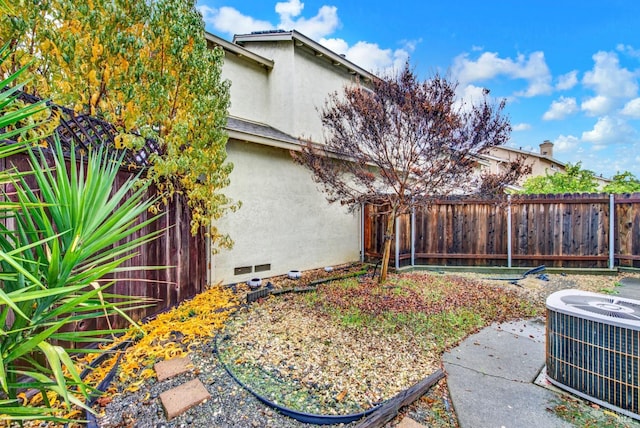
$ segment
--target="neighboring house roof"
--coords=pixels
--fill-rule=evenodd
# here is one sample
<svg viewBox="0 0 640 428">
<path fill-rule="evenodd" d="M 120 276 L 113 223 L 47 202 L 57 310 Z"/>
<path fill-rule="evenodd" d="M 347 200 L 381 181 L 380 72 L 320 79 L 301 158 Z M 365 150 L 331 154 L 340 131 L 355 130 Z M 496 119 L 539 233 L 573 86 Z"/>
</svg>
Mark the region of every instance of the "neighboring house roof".
<svg viewBox="0 0 640 428">
<path fill-rule="evenodd" d="M 353 75 L 357 75 L 366 82 L 371 81 L 376 78 L 376 76 L 348 60 L 343 56 L 332 51 L 313 40 L 295 30 L 290 31 L 276 30 L 274 31 L 264 31 L 254 32 L 249 34 L 235 35 L 233 41 L 234 44 L 242 46 L 246 43 L 257 41 L 293 41 L 296 46 L 300 47 L 305 46 L 312 50 L 317 57 L 324 57 L 335 66 L 344 67 Z"/>
<path fill-rule="evenodd" d="M 564 169 L 566 166 L 566 164 L 552 157 L 536 152 L 523 150 L 524 149 L 517 149 L 512 147 L 506 146 L 499 146 L 494 149 L 499 149 L 518 154 L 531 158 L 544 159 Z M 494 159 L 497 161 L 504 160 L 502 158 L 488 154 L 483 156 L 489 159 Z"/>
<path fill-rule="evenodd" d="M 558 160 L 553 157 L 553 143 L 547 140 L 540 145 L 540 152 L 536 152 L 505 146 L 499 146 L 492 148 L 490 152 L 481 156 L 494 165 L 498 165 L 512 160 L 511 154 L 518 156 L 524 156 L 528 164 L 532 167 L 532 171 L 530 175 L 521 179 L 523 180 L 529 177 L 538 176 L 551 173 L 552 174 L 558 172 L 562 173 L 566 172 L 567 164 Z M 593 176 L 600 186 L 608 184 L 612 180 L 597 175 Z"/>
<path fill-rule="evenodd" d="M 300 141 L 296 138 L 284 132 L 265 124 L 258 123 L 235 117 L 229 116 L 226 127 L 230 138 L 231 138 L 288 149 L 296 148 L 300 146 Z"/>
</svg>

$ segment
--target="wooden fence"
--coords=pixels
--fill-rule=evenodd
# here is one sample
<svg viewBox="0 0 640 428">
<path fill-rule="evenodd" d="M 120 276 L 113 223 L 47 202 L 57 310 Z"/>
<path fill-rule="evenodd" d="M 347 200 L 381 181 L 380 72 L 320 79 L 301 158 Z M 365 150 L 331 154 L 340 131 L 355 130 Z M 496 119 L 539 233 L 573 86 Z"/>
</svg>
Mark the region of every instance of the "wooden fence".
<svg viewBox="0 0 640 428">
<path fill-rule="evenodd" d="M 176 196 L 165 208 L 163 217 L 128 238 L 132 240 L 158 230 L 164 230 L 156 240 L 145 244 L 137 249 L 137 255 L 124 263 L 122 267 L 149 266 L 163 266 L 168 268 L 155 270 L 134 270 L 115 276 L 116 284 L 108 291 L 115 294 L 146 297 L 157 301 L 152 307 L 136 309 L 128 314 L 136 321 L 163 311 L 204 290 L 207 279 L 207 255 L 206 240 L 203 231 L 194 237 L 190 233 L 190 213 L 183 196 Z M 56 105 L 48 101 L 47 106 L 58 114 L 60 123 L 54 132 L 65 150 L 86 150 L 90 147 L 106 146 L 108 150 L 116 150 L 114 140 L 119 133 L 115 126 L 98 118 L 86 115 L 78 115 L 72 110 L 63 106 Z M 155 141 L 145 137 L 143 146 L 134 151 L 128 150 L 124 153 L 124 163 L 130 168 L 137 170 L 149 167 L 152 155 L 161 153 L 160 145 Z M 17 155 L 10 158 L 0 160 L 0 169 L 3 170 L 12 165 L 22 170 L 28 169 L 27 155 Z M 89 323 L 75 326 L 76 330 L 108 329 L 107 321 L 103 318 L 98 318 Z M 119 172 L 114 192 L 132 175 L 127 169 Z M 35 103 L 41 100 L 37 97 L 20 91 L 19 99 L 26 103 Z M 124 319 L 113 319 L 112 326 L 119 327 L 128 325 Z M 44 138 L 50 148 L 54 146 L 54 134 Z M 155 189 L 149 189 L 149 197 L 153 197 L 156 193 Z M 140 221 L 145 221 L 151 214 L 147 213 Z"/>
<path fill-rule="evenodd" d="M 398 267 L 412 265 L 487 266 L 530 267 L 544 264 L 551 267 L 589 268 L 640 267 L 640 193 L 620 195 L 595 194 L 533 195 L 516 195 L 504 200 L 490 200 L 451 198 L 440 200 L 429 206 L 415 209 L 412 213 L 402 215 L 396 223 L 396 233 L 392 243 L 392 261 Z M 383 246 L 386 215 L 383 208 L 365 206 L 364 242 L 365 256 L 368 260 L 380 259 Z"/>
<path fill-rule="evenodd" d="M 152 307 L 138 309 L 128 314 L 136 321 L 166 310 L 203 291 L 207 284 L 207 243 L 203 230 L 194 237 L 190 232 L 191 216 L 184 197 L 176 195 L 164 210 L 164 214 L 157 220 L 129 237 L 130 240 L 161 230 L 162 232 L 157 239 L 147 243 L 137 249 L 136 256 L 124 263 L 123 267 L 149 266 L 164 267 L 160 269 L 146 270 L 136 270 L 120 273 L 115 277 L 116 282 L 111 292 L 115 294 L 122 294 L 132 296 L 141 296 L 156 300 Z M 149 189 L 149 196 L 155 196 L 155 189 Z M 140 222 L 153 215 L 147 212 Z M 89 330 L 101 326 L 85 326 Z M 125 174 L 117 180 L 126 179 Z"/>
<path fill-rule="evenodd" d="M 156 231 L 163 230 L 158 238 L 139 247 L 134 257 L 124 262 L 123 267 L 150 266 L 167 267 L 162 269 L 146 270 L 134 270 L 118 273 L 114 278 L 116 283 L 107 291 L 114 294 L 145 297 L 156 300 L 151 307 L 136 309 L 127 313 L 136 321 L 163 311 L 200 292 L 206 287 L 207 273 L 206 240 L 203 232 L 193 237 L 190 232 L 190 212 L 183 197 L 177 195 L 165 208 L 164 213 L 159 219 L 133 234 L 127 239 L 132 240 Z M 108 323 L 104 317 L 98 317 L 74 326 L 74 331 L 81 331 L 101 329 L 108 329 Z M 26 155 L 16 155 L 9 158 L 0 160 L 0 169 L 5 169 L 11 165 L 23 171 L 29 168 Z M 121 170 L 117 177 L 114 192 L 132 175 L 129 171 Z M 116 328 L 128 325 L 125 320 L 118 317 L 111 320 L 112 326 Z M 147 212 L 137 220 L 142 223 L 153 215 Z M 155 188 L 148 189 L 149 198 L 155 196 Z"/>
</svg>

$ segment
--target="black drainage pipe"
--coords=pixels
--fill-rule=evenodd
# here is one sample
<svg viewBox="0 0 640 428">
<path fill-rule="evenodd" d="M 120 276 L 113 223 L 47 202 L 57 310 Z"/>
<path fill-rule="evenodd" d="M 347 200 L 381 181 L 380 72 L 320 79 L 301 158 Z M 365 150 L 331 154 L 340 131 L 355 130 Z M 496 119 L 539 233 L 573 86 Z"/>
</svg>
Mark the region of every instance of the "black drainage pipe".
<svg viewBox="0 0 640 428">
<path fill-rule="evenodd" d="M 528 270 L 525 272 L 519 277 L 505 278 L 493 277 L 485 278 L 488 280 L 496 280 L 513 281 L 517 281 L 525 278 L 526 276 L 544 271 L 547 267 L 544 265 L 542 265 L 535 268 Z"/>
<path fill-rule="evenodd" d="M 108 387 L 111 383 L 116 374 L 117 369 L 121 360 L 125 353 L 120 353 L 117 358 L 116 362 L 105 378 L 99 383 L 96 389 L 101 392 L 105 392 Z M 87 428 L 99 428 L 96 416 L 92 413 L 87 411 L 86 414 L 87 424 Z M 91 397 L 87 404 L 90 408 L 94 404 L 99 395 L 100 394 L 96 394 L 91 396 Z M 126 345 L 121 349 L 124 349 L 129 346 L 130 342 L 126 340 Z"/>
<path fill-rule="evenodd" d="M 235 375 L 228 366 L 222 359 L 218 349 L 218 340 L 219 334 L 214 337 L 214 348 L 213 352 L 217 355 L 218 359 L 226 371 L 239 385 L 257 398 L 261 402 L 275 409 L 279 412 L 285 415 L 301 422 L 319 425 L 340 424 L 347 424 L 362 418 L 379 409 L 382 405 L 382 403 L 365 411 L 359 413 L 344 415 L 325 415 L 302 412 L 277 404 L 258 393 L 245 384 L 239 379 Z"/>
<path fill-rule="evenodd" d="M 117 351 L 124 351 L 132 344 L 132 340 L 125 340 L 104 351 L 87 366 L 80 374 L 80 378 L 83 379 L 94 369 L 102 363 L 103 361 L 112 356 L 113 352 Z M 101 382 L 99 383 L 95 389 L 96 391 L 90 395 L 86 403 L 88 407 L 92 406 L 100 395 L 100 393 L 105 392 L 115 376 L 118 367 L 124 353 L 120 352 L 116 361 L 113 367 Z M 92 413 L 88 411 L 85 411 L 86 423 L 86 428 L 99 428 L 96 416 Z M 68 428 L 70 424 L 66 423 L 63 427 Z"/>
</svg>

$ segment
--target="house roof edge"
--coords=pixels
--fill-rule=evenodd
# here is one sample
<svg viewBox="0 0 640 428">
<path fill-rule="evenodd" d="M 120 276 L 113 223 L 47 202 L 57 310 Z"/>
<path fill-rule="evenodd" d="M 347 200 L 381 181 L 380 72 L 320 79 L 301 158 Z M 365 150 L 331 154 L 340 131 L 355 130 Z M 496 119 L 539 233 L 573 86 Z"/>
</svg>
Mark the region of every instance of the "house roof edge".
<svg viewBox="0 0 640 428">
<path fill-rule="evenodd" d="M 326 56 L 336 66 L 344 66 L 352 74 L 357 74 L 366 81 L 372 81 L 378 77 L 354 63 L 301 33 L 295 30 L 287 31 L 271 31 L 257 32 L 246 34 L 239 34 L 234 36 L 233 43 L 241 46 L 247 42 L 278 41 L 292 41 L 299 46 L 306 46 L 318 54 Z"/>
<path fill-rule="evenodd" d="M 205 37 L 208 42 L 221 47 L 227 52 L 230 52 L 239 57 L 243 57 L 268 69 L 273 69 L 274 65 L 274 61 L 257 54 L 237 44 L 228 41 L 220 37 L 208 32 L 205 32 Z"/>
</svg>

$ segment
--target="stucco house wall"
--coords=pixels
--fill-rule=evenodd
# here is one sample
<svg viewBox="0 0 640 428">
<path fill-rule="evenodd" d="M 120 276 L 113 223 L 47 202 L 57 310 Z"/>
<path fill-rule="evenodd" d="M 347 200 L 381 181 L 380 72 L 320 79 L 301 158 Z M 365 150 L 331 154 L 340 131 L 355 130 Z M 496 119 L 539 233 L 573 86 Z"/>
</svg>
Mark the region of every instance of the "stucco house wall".
<svg viewBox="0 0 640 428">
<path fill-rule="evenodd" d="M 488 154 L 482 156 L 483 163 L 484 167 L 495 173 L 499 172 L 501 165 L 513 160 L 520 156 L 525 156 L 527 164 L 531 166 L 532 170 L 530 174 L 522 178 L 518 184 L 522 184 L 529 177 L 543 176 L 547 174 L 552 175 L 557 172 L 566 173 L 566 164 L 558 160 L 553 157 L 553 143 L 547 140 L 540 144 L 539 152 L 532 152 L 505 146 L 493 147 Z M 597 174 L 594 178 L 601 189 L 612 181 Z"/>
<path fill-rule="evenodd" d="M 270 112 L 269 75 L 270 70 L 262 65 L 246 59 L 232 54 L 225 55 L 225 62 L 222 71 L 222 78 L 229 80 L 232 84 L 230 94 L 230 113 L 234 116 L 245 118 L 250 118 L 254 121 L 264 123 L 269 123 Z M 243 84 L 240 82 L 250 82 L 253 84 Z"/>
<path fill-rule="evenodd" d="M 318 110 L 323 106 L 329 94 L 336 91 L 340 92 L 345 85 L 353 84 L 357 81 L 365 85 L 372 76 L 346 60 L 294 31 L 285 33 L 236 35 L 235 42 L 250 51 L 273 60 L 275 64 L 269 75 L 269 115 L 266 123 L 296 138 L 304 137 L 322 143 L 322 126 Z M 277 40 L 268 42 L 269 37 Z"/>
<path fill-rule="evenodd" d="M 232 139 L 227 146 L 228 156 L 235 166 L 231 176 L 231 183 L 225 192 L 232 197 L 242 200 L 242 208 L 235 213 L 223 218 L 218 225 L 222 230 L 229 231 L 235 242 L 233 250 L 225 250 L 213 257 L 212 269 L 215 281 L 226 283 L 242 282 L 254 277 L 264 278 L 286 273 L 290 270 L 304 270 L 359 260 L 360 256 L 360 212 L 349 214 L 343 206 L 328 204 L 319 192 L 306 169 L 293 163 L 288 150 Z M 235 274 L 235 270 L 240 269 L 243 273 L 248 267 L 252 272 Z"/>
<path fill-rule="evenodd" d="M 361 214 L 359 210 L 352 213 L 339 204 L 329 204 L 308 170 L 293 161 L 290 151 L 300 150 L 300 136 L 322 143 L 322 128 L 317 108 L 322 106 L 329 93 L 342 90 L 345 85 L 354 83 L 356 74 L 372 77 L 356 66 L 345 67 L 338 56 L 296 32 L 289 33 L 246 35 L 251 41 L 242 44 L 228 42 L 208 34 L 210 43 L 225 48 L 225 62 L 222 72 L 223 77 L 231 81 L 231 102 L 228 127 L 229 139 L 227 146 L 228 160 L 234 164 L 229 187 L 223 192 L 231 198 L 242 202 L 242 208 L 215 223 L 222 232 L 229 233 L 235 244 L 231 250 L 223 249 L 209 259 L 210 273 L 209 282 L 225 284 L 243 282 L 255 277 L 265 278 L 286 273 L 292 269 L 305 270 L 361 260 Z"/>
</svg>

